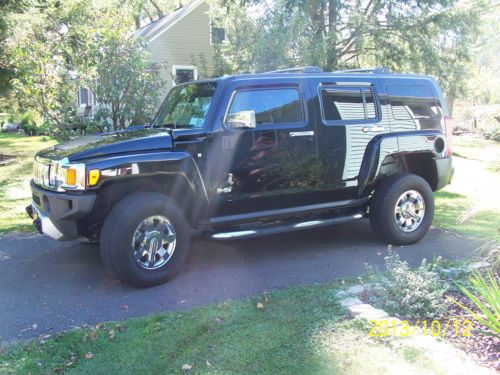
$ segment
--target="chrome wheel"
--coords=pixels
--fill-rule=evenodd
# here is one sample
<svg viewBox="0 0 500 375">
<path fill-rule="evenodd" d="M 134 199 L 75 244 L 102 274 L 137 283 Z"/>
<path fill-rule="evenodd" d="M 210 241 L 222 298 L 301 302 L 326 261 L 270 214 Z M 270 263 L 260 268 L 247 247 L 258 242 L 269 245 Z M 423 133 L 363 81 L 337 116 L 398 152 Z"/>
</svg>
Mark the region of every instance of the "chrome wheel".
<svg viewBox="0 0 500 375">
<path fill-rule="evenodd" d="M 394 216 L 396 224 L 401 231 L 406 232 L 413 232 L 419 227 L 423 220 L 425 213 L 425 202 L 421 194 L 417 191 L 413 190 L 409 190 L 400 195 L 395 206 Z"/>
<path fill-rule="evenodd" d="M 157 269 L 165 265 L 171 258 L 175 250 L 176 244 L 176 235 L 174 227 L 166 217 L 157 215 L 149 217 L 141 222 L 136 229 L 133 236 L 132 245 L 133 255 L 139 266 L 147 270 Z"/>
</svg>

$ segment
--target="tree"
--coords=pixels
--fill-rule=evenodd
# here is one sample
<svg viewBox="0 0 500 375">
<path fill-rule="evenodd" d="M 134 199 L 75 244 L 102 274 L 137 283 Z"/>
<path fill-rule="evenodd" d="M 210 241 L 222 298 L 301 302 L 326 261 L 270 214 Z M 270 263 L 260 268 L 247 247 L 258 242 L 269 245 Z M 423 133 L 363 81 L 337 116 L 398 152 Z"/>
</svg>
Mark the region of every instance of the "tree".
<svg viewBox="0 0 500 375">
<path fill-rule="evenodd" d="M 270 2 L 263 0 L 243 1 L 246 11 L 233 1 L 226 1 L 227 17 L 235 31 L 229 34 L 231 43 L 223 47 L 222 55 L 216 58 L 224 60 L 226 66 L 235 67 L 241 71 L 261 71 L 291 66 L 318 65 L 329 71 L 343 69 L 376 66 L 385 66 L 399 72 L 409 72 L 431 74 L 439 78 L 451 101 L 464 89 L 464 69 L 471 56 L 471 47 L 477 36 L 481 13 L 488 9 L 489 2 L 481 0 L 475 0 L 466 3 L 455 0 L 377 0 L 355 1 L 323 0 L 278 0 Z M 238 32 L 241 27 L 246 32 Z"/>
<path fill-rule="evenodd" d="M 65 36 L 54 30 L 43 28 L 35 27 L 31 32 L 27 33 L 25 38 L 12 43 L 9 50 L 10 65 L 15 68 L 15 75 L 12 82 L 19 101 L 27 108 L 33 108 L 41 114 L 46 122 L 56 125 L 59 130 L 63 130 L 68 123 L 71 116 L 74 112 L 72 105 L 72 99 L 76 90 L 76 83 L 69 73 L 68 67 L 64 57 Z"/>
<path fill-rule="evenodd" d="M 86 36 L 74 43 L 78 52 L 75 67 L 80 77 L 81 83 L 90 88 L 94 94 L 99 105 L 109 110 L 114 129 L 123 129 L 127 123 L 138 123 L 146 121 L 153 113 L 159 103 L 161 91 L 165 84 L 160 75 L 161 64 L 151 62 L 150 55 L 141 41 L 129 37 L 128 29 L 124 26 L 119 17 L 115 15 L 100 21 L 97 27 L 76 28 L 73 34 Z"/>
</svg>

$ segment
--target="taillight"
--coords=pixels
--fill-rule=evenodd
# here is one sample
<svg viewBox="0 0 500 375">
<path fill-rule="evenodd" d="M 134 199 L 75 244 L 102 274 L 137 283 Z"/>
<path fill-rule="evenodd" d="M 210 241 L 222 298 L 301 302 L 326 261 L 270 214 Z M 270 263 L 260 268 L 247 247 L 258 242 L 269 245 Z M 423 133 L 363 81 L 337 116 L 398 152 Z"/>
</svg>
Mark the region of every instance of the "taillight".
<svg viewBox="0 0 500 375">
<path fill-rule="evenodd" d="M 451 117 L 446 116 L 445 118 L 444 116 L 445 133 L 447 146 L 447 156 L 451 156 L 452 154 L 452 139 L 453 121 Z"/>
</svg>

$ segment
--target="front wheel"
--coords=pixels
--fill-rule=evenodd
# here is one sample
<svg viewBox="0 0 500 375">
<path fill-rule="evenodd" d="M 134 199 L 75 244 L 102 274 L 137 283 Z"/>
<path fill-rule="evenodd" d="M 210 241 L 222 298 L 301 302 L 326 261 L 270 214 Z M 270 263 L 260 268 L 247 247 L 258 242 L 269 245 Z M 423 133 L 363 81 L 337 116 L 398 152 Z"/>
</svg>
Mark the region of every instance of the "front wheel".
<svg viewBox="0 0 500 375">
<path fill-rule="evenodd" d="M 386 178 L 378 185 L 372 198 L 370 204 L 370 222 L 373 230 L 379 237 L 390 244 L 399 245 L 406 245 L 416 243 L 427 233 L 431 225 L 434 213 L 434 199 L 432 190 L 427 182 L 419 176 L 410 173 L 393 175 Z"/>
<path fill-rule="evenodd" d="M 164 283 L 175 275 L 182 265 L 188 253 L 190 246 L 190 227 L 182 212 L 171 198 L 157 193 L 138 193 L 124 199 L 117 203 L 106 219 L 102 228 L 100 249 L 101 257 L 106 268 L 124 283 L 137 287 L 146 287 Z"/>
</svg>

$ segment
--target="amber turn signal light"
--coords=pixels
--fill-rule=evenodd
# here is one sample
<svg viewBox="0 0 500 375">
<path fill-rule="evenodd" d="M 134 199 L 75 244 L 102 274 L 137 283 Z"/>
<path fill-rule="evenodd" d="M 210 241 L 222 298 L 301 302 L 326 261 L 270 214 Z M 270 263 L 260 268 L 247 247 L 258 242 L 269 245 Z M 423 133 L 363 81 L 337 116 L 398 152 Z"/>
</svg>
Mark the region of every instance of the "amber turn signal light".
<svg viewBox="0 0 500 375">
<path fill-rule="evenodd" d="M 66 185 L 71 186 L 72 186 L 76 185 L 76 179 L 77 173 L 76 169 L 75 169 L 70 168 L 66 170 Z"/>
<path fill-rule="evenodd" d="M 88 176 L 88 185 L 90 186 L 94 186 L 98 183 L 100 176 L 100 171 L 96 169 L 92 170 L 90 170 Z"/>
</svg>

